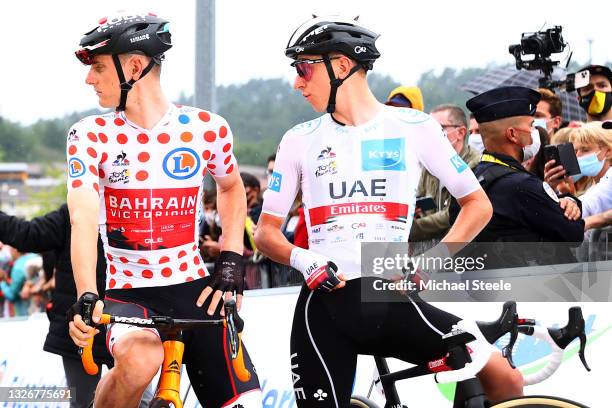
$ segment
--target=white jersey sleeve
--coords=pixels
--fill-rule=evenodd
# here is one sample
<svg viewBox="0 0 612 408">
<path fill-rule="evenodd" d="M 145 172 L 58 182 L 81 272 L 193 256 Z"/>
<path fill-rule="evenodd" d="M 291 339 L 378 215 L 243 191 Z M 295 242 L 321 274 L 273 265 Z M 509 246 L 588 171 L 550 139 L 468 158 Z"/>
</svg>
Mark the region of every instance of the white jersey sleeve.
<svg viewBox="0 0 612 408">
<path fill-rule="evenodd" d="M 414 137 L 420 139 L 414 144 L 417 149 L 417 156 L 424 167 L 441 182 L 455 198 L 461 198 L 481 188 L 475 176 L 469 167 L 453 148 L 444 134 L 441 127 L 433 118 L 430 117 L 421 123 L 422 131 L 414 133 Z"/>
<path fill-rule="evenodd" d="M 269 179 L 268 186 L 264 194 L 264 200 L 262 212 L 278 217 L 285 218 L 289 212 L 297 194 L 300 188 L 301 177 L 300 162 L 300 139 L 299 135 L 295 134 L 290 130 L 283 137 L 278 148 L 273 172 Z"/>
<path fill-rule="evenodd" d="M 589 216 L 604 212 L 612 208 L 612 167 L 606 173 L 602 179 L 595 185 L 586 191 L 580 198 L 582 205 L 582 217 L 583 219 Z"/>
</svg>

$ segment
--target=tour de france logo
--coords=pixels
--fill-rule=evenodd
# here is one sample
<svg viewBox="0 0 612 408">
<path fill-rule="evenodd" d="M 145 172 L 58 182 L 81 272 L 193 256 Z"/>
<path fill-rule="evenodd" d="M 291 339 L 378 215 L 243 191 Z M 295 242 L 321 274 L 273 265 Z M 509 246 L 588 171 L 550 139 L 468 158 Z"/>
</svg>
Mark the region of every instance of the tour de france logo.
<svg viewBox="0 0 612 408">
<path fill-rule="evenodd" d="M 164 157 L 163 164 L 163 169 L 166 174 L 173 179 L 182 180 L 190 178 L 196 174 L 200 168 L 200 159 L 194 150 L 182 147 L 171 151 Z"/>
</svg>

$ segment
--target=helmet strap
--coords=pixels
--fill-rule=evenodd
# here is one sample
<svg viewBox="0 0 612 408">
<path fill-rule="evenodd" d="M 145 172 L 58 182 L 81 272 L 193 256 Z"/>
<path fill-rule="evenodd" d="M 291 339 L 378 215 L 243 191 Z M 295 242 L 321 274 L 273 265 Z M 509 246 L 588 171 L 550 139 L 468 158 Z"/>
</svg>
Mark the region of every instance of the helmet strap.
<svg viewBox="0 0 612 408">
<path fill-rule="evenodd" d="M 353 74 L 363 67 L 358 64 L 353 67 L 349 72 L 347 76 L 343 79 L 336 78 L 335 74 L 332 67 L 331 61 L 328 54 L 322 56 L 323 60 L 330 79 L 330 84 L 331 88 L 326 111 L 331 114 L 335 111 L 336 99 L 337 90 L 340 85 Z"/>
<path fill-rule="evenodd" d="M 134 84 L 138 80 L 132 79 L 126 81 L 121 64 L 118 54 L 112 54 L 112 58 L 117 72 L 120 83 L 120 87 L 121 91 L 119 104 L 116 108 L 116 111 L 124 111 L 126 107 L 127 97 L 128 92 L 131 90 Z M 156 63 L 153 58 L 149 63 L 143 70 L 141 75 L 139 79 L 145 76 L 153 67 Z"/>
</svg>

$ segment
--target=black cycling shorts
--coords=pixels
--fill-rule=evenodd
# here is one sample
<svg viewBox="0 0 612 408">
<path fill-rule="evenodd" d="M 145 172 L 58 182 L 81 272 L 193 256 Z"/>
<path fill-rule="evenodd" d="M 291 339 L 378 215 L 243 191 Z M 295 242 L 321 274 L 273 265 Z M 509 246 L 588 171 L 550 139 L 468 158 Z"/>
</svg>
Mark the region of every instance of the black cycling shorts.
<svg viewBox="0 0 612 408">
<path fill-rule="evenodd" d="M 191 384 L 200 403 L 206 407 L 218 407 L 229 406 L 247 392 L 259 390 L 259 381 L 249 356 L 244 346 L 244 357 L 245 365 L 252 375 L 250 381 L 243 383 L 237 379 L 230 365 L 229 354 L 229 341 L 222 326 L 209 326 L 202 328 L 183 331 L 183 339 L 185 346 L 183 361 Z M 210 278 L 207 277 L 190 282 L 162 287 L 138 288 L 110 290 L 106 290 L 104 313 L 132 317 L 149 317 L 153 315 L 161 315 L 189 319 L 200 319 L 208 317 L 206 311 L 212 295 L 207 300 L 201 308 L 196 306 L 196 301 Z M 113 338 L 113 327 L 107 332 L 107 346 L 119 340 Z M 211 319 L 219 319 L 220 306 Z"/>
<path fill-rule="evenodd" d="M 441 340 L 441 335 L 447 333 L 459 318 L 419 300 L 411 301 L 399 294 L 385 294 L 397 298 L 395 302 L 363 302 L 361 288 L 364 283 L 364 296 L 381 296 L 373 291 L 370 277 L 347 281 L 346 286 L 330 293 L 311 291 L 304 285 L 297 301 L 291 336 L 291 368 L 297 407 L 348 407 L 354 380 L 358 354 L 375 355 L 385 357 L 393 357 L 415 364 L 425 363 L 445 355 L 447 351 Z"/>
</svg>

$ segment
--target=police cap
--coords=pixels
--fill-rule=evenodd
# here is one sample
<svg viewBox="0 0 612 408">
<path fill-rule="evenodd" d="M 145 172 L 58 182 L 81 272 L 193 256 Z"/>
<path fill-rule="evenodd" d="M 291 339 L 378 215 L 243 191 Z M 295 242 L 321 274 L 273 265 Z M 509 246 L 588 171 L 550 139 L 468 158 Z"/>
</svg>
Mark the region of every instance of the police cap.
<svg viewBox="0 0 612 408">
<path fill-rule="evenodd" d="M 541 98 L 540 93 L 532 89 L 518 86 L 507 86 L 493 89 L 480 94 L 468 100 L 466 103 L 467 108 L 473 113 L 474 117 L 478 123 L 483 123 L 516 116 L 532 116 L 535 114 L 537 105 Z"/>
</svg>

